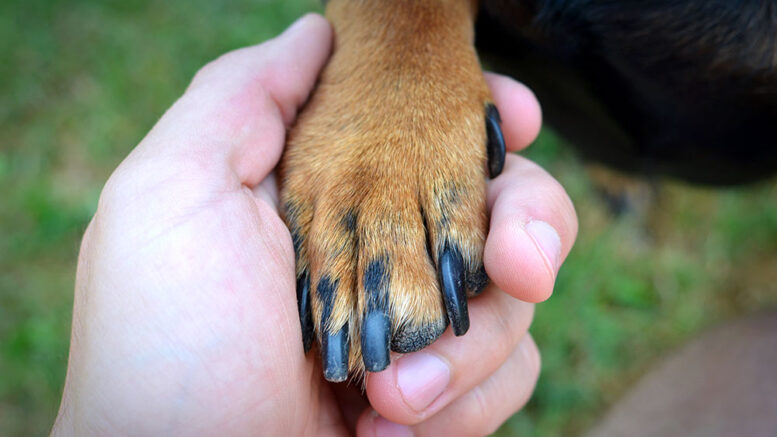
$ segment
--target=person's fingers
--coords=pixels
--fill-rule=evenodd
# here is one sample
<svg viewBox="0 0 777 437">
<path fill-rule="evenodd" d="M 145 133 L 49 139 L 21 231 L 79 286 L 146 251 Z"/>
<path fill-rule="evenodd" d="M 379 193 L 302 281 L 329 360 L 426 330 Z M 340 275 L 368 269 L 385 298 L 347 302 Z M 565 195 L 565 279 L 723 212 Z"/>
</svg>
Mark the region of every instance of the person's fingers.
<svg viewBox="0 0 777 437">
<path fill-rule="evenodd" d="M 335 405 L 339 417 L 341 417 L 346 429 L 350 430 L 354 430 L 359 416 L 369 407 L 369 403 L 360 384 L 343 384 L 335 383 L 333 384 L 325 383 L 332 391 L 336 400 Z"/>
<path fill-rule="evenodd" d="M 267 176 L 258 185 L 254 186 L 251 190 L 256 199 L 261 200 L 277 213 L 279 209 L 280 202 L 279 197 L 280 196 L 277 179 L 274 172 L 272 172 Z"/>
<path fill-rule="evenodd" d="M 569 252 L 576 237 L 578 224 L 574 206 L 562 186 L 538 165 L 520 156 L 512 155 L 507 157 L 503 173 L 488 184 L 488 204 L 491 212 L 490 227 L 484 251 L 484 264 L 489 277 L 500 289 L 521 300 L 532 302 L 541 302 L 551 295 L 557 271 Z"/>
<path fill-rule="evenodd" d="M 525 406 L 534 390 L 540 371 L 540 354 L 531 336 L 527 334 L 505 363 L 485 381 L 429 420 L 414 427 L 414 435 L 419 436 L 480 436 L 492 434 L 512 415 Z"/>
<path fill-rule="evenodd" d="M 374 410 L 370 409 L 363 413 L 357 425 L 357 435 L 364 436 L 380 435 L 409 436 L 478 436 L 491 434 L 513 414 L 527 403 L 536 384 L 540 370 L 540 357 L 536 344 L 527 333 L 502 366 L 480 384 L 457 399 L 432 417 L 414 426 L 400 425 L 381 416 Z"/>
<path fill-rule="evenodd" d="M 304 104 L 331 51 L 332 31 L 328 22 L 320 15 L 310 14 L 303 17 L 279 36 L 262 44 L 229 52 L 200 69 L 185 93 L 162 118 L 141 144 L 137 155 L 171 156 L 174 161 L 187 163 L 186 169 L 192 171 L 234 172 L 237 176 L 235 182 L 251 186 L 260 182 L 277 163 L 284 144 L 286 129 L 292 122 L 298 109 Z"/>
<path fill-rule="evenodd" d="M 500 114 L 502 121 L 501 125 L 505 139 L 507 151 L 516 151 L 525 148 L 535 140 L 541 128 L 542 118 L 540 105 L 532 91 L 524 85 L 509 77 L 492 73 L 485 73 L 486 82 L 491 90 L 495 104 Z"/>
<path fill-rule="evenodd" d="M 480 298 L 470 301 L 469 312 L 473 324 L 465 337 L 454 337 L 450 328 L 438 340 L 424 350 L 395 357 L 388 369 L 377 373 L 369 373 L 366 380 L 366 391 L 372 407 L 384 417 L 398 423 L 415 424 L 433 415 L 487 378 L 497 369 L 512 352 L 516 345 L 525 334 L 533 316 L 533 305 L 519 301 L 491 286 Z"/>
<path fill-rule="evenodd" d="M 219 88 L 227 92 L 231 89 L 238 90 L 260 84 L 277 105 L 286 126 L 290 126 L 296 115 L 297 110 L 306 100 L 318 75 L 331 51 L 332 31 L 330 24 L 320 15 L 311 13 L 300 18 L 280 35 L 261 44 L 236 50 L 225 54 L 203 67 L 195 76 L 186 92 L 194 91 L 203 88 Z"/>
</svg>

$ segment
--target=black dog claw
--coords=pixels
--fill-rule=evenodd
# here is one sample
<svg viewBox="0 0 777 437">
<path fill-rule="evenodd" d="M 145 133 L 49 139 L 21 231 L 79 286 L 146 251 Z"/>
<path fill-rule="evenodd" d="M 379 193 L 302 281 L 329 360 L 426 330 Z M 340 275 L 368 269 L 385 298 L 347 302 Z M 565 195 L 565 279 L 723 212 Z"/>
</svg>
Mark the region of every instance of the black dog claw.
<svg viewBox="0 0 777 437">
<path fill-rule="evenodd" d="M 313 326 L 311 306 L 310 295 L 310 282 L 308 273 L 304 272 L 297 280 L 297 293 L 298 307 L 301 327 L 304 352 L 307 353 L 311 348 L 313 337 Z"/>
<path fill-rule="evenodd" d="M 336 382 L 341 382 L 346 380 L 348 375 L 348 361 L 349 353 L 348 326 L 346 325 L 335 333 L 325 332 L 323 336 L 321 345 L 322 351 L 322 360 L 324 377 L 327 381 Z"/>
<path fill-rule="evenodd" d="M 456 336 L 460 336 L 465 334 L 469 328 L 469 321 L 468 310 L 464 287 L 464 269 L 462 257 L 456 250 L 446 247 L 440 256 L 438 265 L 443 298 L 450 323 Z"/>
<path fill-rule="evenodd" d="M 494 178 L 501 174 L 504 166 L 506 150 L 503 134 L 501 128 L 501 119 L 497 108 L 492 104 L 488 104 L 486 108 L 487 149 L 490 177 Z"/>
<path fill-rule="evenodd" d="M 382 311 L 376 310 L 368 313 L 364 319 L 362 325 L 361 344 L 362 348 L 363 360 L 366 370 L 372 372 L 378 372 L 384 370 L 390 363 L 389 351 L 390 339 L 390 322 L 387 314 Z"/>
</svg>

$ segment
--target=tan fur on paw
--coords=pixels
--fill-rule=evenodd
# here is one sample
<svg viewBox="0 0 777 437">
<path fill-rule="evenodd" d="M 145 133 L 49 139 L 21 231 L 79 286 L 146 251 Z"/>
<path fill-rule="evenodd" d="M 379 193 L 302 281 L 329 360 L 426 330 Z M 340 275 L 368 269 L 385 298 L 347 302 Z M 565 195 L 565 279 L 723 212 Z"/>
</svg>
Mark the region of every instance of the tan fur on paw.
<svg viewBox="0 0 777 437">
<path fill-rule="evenodd" d="M 423 2 L 355 2 L 332 0 L 326 13 L 335 26 L 336 48 L 316 90 L 290 133 L 280 172 L 284 215 L 294 240 L 297 257 L 298 294 L 303 333 L 308 348 L 314 336 L 321 347 L 325 378 L 341 382 L 350 374 L 383 370 L 389 363 L 389 350 L 408 352 L 423 348 L 440 336 L 450 321 L 457 335 L 464 335 L 469 325 L 465 295 L 476 295 L 488 282 L 481 261 L 487 226 L 485 195 L 488 167 L 487 145 L 495 144 L 503 162 L 504 146 L 496 115 L 472 45 L 472 5 L 459 1 Z M 491 157 L 492 171 L 500 156 Z"/>
</svg>

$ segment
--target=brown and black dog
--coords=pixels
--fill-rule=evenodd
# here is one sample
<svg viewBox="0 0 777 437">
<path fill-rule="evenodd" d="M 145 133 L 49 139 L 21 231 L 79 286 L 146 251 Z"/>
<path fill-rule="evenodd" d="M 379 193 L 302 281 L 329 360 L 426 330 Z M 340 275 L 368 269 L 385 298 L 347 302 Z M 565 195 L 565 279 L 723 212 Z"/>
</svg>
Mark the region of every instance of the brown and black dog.
<svg viewBox="0 0 777 437">
<path fill-rule="evenodd" d="M 777 0 L 484 0 L 330 0 L 326 13 L 335 30 L 335 50 L 312 96 L 292 129 L 280 170 L 284 214 L 296 247 L 299 308 L 305 351 L 316 338 L 321 348 L 325 378 L 341 382 L 351 374 L 386 369 L 390 351 L 409 352 L 428 346 L 450 325 L 457 336 L 468 330 L 467 297 L 477 295 L 488 281 L 481 259 L 488 224 L 485 201 L 486 179 L 500 174 L 505 154 L 498 113 L 491 103 L 474 42 L 495 69 L 514 75 L 534 89 L 543 105 L 546 120 L 576 144 L 585 158 L 631 171 L 667 174 L 705 183 L 733 183 L 753 180 L 777 170 Z"/>
</svg>

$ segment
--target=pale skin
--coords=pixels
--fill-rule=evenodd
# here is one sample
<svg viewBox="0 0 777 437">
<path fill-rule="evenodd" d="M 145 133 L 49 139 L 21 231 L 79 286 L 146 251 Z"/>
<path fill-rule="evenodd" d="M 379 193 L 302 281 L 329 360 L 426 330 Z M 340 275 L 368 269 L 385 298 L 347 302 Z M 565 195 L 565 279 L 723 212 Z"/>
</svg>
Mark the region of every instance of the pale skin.
<svg viewBox="0 0 777 437">
<path fill-rule="evenodd" d="M 484 254 L 485 266 L 494 284 L 470 304 L 471 329 L 464 337 L 454 337 L 449 330 L 431 346 L 419 352 L 394 356 L 387 370 L 367 375 L 364 395 L 359 384 L 330 384 L 323 380 L 315 350 L 304 355 L 296 305 L 294 258 L 291 238 L 278 213 L 278 193 L 273 170 L 282 152 L 285 134 L 308 95 L 331 51 L 332 29 L 322 17 L 309 14 L 275 40 L 226 54 L 201 69 L 187 90 L 110 177 L 82 243 L 77 274 L 70 356 L 65 391 L 52 435 L 482 435 L 491 432 L 527 402 L 540 372 L 539 351 L 528 333 L 535 303 L 550 297 L 556 274 L 576 237 L 577 223 L 572 204 L 560 185 L 536 165 L 516 155 L 508 156 L 503 174 L 489 183 L 490 230 Z M 541 112 L 532 92 L 510 79 L 490 74 L 486 77 L 501 115 L 508 148 L 514 151 L 527 146 L 539 132 Z"/>
</svg>

